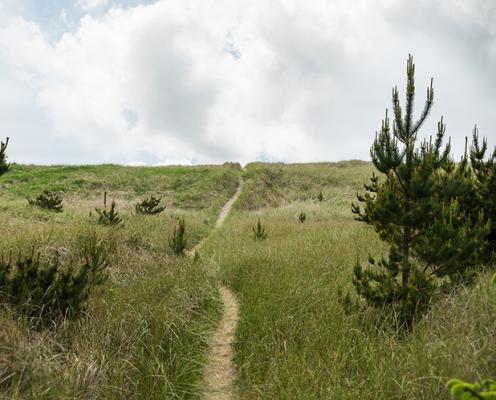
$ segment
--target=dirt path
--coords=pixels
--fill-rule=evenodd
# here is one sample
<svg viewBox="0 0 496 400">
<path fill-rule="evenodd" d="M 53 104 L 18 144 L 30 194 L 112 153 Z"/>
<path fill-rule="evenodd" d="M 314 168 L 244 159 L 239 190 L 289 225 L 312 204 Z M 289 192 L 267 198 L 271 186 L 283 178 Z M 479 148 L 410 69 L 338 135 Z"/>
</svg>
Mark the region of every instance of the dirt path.
<svg viewBox="0 0 496 400">
<path fill-rule="evenodd" d="M 228 201 L 223 207 L 220 212 L 217 220 L 215 224 L 215 228 L 219 228 L 222 225 L 229 214 L 233 205 L 238 198 L 241 192 L 243 186 L 244 180 L 240 179 L 238 187 L 235 193 Z M 188 253 L 189 256 L 194 257 L 197 251 L 198 251 L 202 248 L 205 239 L 203 239 L 190 249 Z"/>
<path fill-rule="evenodd" d="M 238 319 L 238 304 L 235 296 L 230 289 L 221 286 L 219 290 L 223 303 L 222 317 L 219 325 L 213 335 L 207 360 L 204 379 L 205 385 L 204 400 L 229 400 L 234 399 L 234 383 L 237 376 L 237 371 L 233 361 L 232 344 L 234 340 L 234 335 Z M 241 192 L 243 184 L 243 180 L 241 178 L 237 191 L 229 201 L 223 207 L 216 222 L 215 228 L 219 228 L 222 225 L 229 214 L 233 205 L 238 198 Z M 196 252 L 200 250 L 203 244 L 203 239 L 189 252 L 190 256 L 195 256 Z"/>
<path fill-rule="evenodd" d="M 234 383 L 237 376 L 237 371 L 233 362 L 232 345 L 238 317 L 238 304 L 235 296 L 227 287 L 221 287 L 220 292 L 224 305 L 223 315 L 219 325 L 213 336 L 205 372 L 205 387 L 204 400 L 230 400 L 234 399 Z"/>
</svg>

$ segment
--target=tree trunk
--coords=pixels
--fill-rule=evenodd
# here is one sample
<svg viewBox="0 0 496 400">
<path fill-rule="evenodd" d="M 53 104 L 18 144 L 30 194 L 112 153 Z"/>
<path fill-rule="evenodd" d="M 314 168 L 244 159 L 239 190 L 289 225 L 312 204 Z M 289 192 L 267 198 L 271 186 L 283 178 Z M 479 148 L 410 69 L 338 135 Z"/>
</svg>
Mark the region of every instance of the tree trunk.
<svg viewBox="0 0 496 400">
<path fill-rule="evenodd" d="M 402 282 L 403 288 L 407 286 L 409 282 L 410 269 L 409 258 L 409 250 L 410 246 L 411 234 L 410 226 L 404 226 L 403 234 L 403 238 L 402 251 L 403 255 L 402 264 Z"/>
</svg>

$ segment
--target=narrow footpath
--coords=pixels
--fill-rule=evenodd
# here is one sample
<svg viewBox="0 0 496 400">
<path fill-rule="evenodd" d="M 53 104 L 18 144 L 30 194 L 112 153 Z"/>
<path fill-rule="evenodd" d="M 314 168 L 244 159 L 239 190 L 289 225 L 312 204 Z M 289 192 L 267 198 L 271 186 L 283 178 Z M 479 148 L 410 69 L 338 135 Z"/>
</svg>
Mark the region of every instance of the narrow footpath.
<svg viewBox="0 0 496 400">
<path fill-rule="evenodd" d="M 234 393 L 235 387 L 234 383 L 237 376 L 237 371 L 233 361 L 232 345 L 237 324 L 238 318 L 238 303 L 235 295 L 229 288 L 222 286 L 219 290 L 223 303 L 223 309 L 220 323 L 213 335 L 206 365 L 204 379 L 205 385 L 204 400 L 230 400 L 235 398 Z M 223 207 L 216 222 L 215 228 L 220 228 L 229 214 L 233 205 L 238 198 L 241 192 L 243 184 L 242 178 L 236 192 L 230 200 Z M 197 251 L 201 249 L 204 241 L 200 241 L 188 254 L 194 257 Z"/>
<path fill-rule="evenodd" d="M 233 361 L 232 344 L 234 340 L 234 335 L 238 319 L 238 304 L 235 296 L 229 288 L 225 287 L 220 287 L 220 293 L 224 304 L 222 318 L 218 327 L 213 336 L 205 372 L 205 385 L 204 400 L 231 400 L 235 398 L 234 393 L 235 386 L 234 383 L 237 376 L 237 371 Z"/>
</svg>

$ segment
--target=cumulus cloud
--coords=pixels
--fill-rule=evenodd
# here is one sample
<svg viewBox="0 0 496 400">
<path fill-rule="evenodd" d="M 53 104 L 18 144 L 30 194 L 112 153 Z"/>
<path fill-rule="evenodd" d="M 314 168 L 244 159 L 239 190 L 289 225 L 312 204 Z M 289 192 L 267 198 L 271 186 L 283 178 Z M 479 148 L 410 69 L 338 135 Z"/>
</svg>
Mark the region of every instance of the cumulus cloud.
<svg viewBox="0 0 496 400">
<path fill-rule="evenodd" d="M 76 27 L 56 40 L 50 39 L 39 24 L 18 17 L 0 18 L 0 70 L 5 72 L 0 79 L 15 95 L 0 94 L 0 109 L 13 136 L 18 136 L 18 148 L 11 153 L 21 161 L 52 162 L 118 162 L 127 164 L 188 163 L 265 160 L 306 161 L 367 158 L 369 145 L 386 107 L 390 105 L 390 88 L 397 83 L 403 88 L 406 56 L 413 51 L 417 63 L 419 92 L 421 96 L 431 75 L 435 76 L 436 105 L 425 134 L 434 133 L 437 118 L 444 114 L 457 151 L 463 147 L 463 139 L 477 120 L 482 132 L 495 142 L 496 106 L 495 82 L 496 50 L 495 8 L 490 0 L 433 2 L 421 0 L 413 5 L 405 0 L 356 1 L 352 4 L 344 0 L 306 2 L 301 0 L 255 1 L 203 0 L 165 0 L 135 7 L 112 6 L 101 16 L 84 15 Z M 88 6 L 102 1 L 78 1 Z M 39 140 L 45 143 L 40 154 Z"/>
</svg>

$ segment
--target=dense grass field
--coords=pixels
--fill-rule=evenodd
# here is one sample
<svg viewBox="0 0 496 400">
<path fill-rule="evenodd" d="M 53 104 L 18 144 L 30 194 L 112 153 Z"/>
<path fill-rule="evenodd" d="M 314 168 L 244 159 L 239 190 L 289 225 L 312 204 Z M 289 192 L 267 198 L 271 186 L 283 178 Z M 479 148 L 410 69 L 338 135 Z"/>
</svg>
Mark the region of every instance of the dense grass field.
<svg viewBox="0 0 496 400">
<path fill-rule="evenodd" d="M 355 260 L 382 253 L 386 248 L 372 229 L 354 220 L 349 206 L 374 169 L 372 164 L 354 160 L 349 162 L 293 165 L 253 163 L 241 170 L 232 165 L 191 167 L 135 168 L 114 166 L 54 167 L 16 166 L 0 179 L 0 253 L 37 251 L 47 258 L 56 251 L 62 258 L 78 252 L 86 237 L 97 232 L 110 256 L 110 280 L 93 294 L 85 317 L 75 322 L 64 321 L 47 330 L 34 329 L 6 305 L 0 311 L 0 392 L 4 398 L 25 399 L 93 398 L 126 399 L 200 398 L 203 390 L 202 375 L 209 337 L 217 323 L 222 305 L 217 290 L 221 282 L 235 291 L 241 308 L 235 343 L 235 362 L 239 368 L 238 395 L 243 399 L 449 399 L 444 384 L 452 376 L 472 381 L 496 375 L 496 288 L 489 283 L 490 272 L 482 274 L 474 287 L 461 287 L 456 292 L 437 299 L 430 313 L 407 335 L 399 335 L 380 312 L 344 305 L 343 296 L 354 291 L 350 280 Z M 171 256 L 167 243 L 179 215 L 186 218 L 190 246 L 207 237 L 199 259 Z M 30 207 L 26 199 L 45 189 L 63 191 L 65 212 L 57 215 Z M 116 200 L 124 225 L 113 228 L 98 226 L 93 208 L 101 206 L 103 191 Z M 136 201 L 150 195 L 162 196 L 168 210 L 158 216 L 133 215 Z M 222 205 L 234 193 L 241 174 L 246 182 L 240 197 L 223 227 L 214 231 L 213 224 Z M 259 217 L 269 236 L 264 240 L 254 240 L 252 229 Z M 307 219 L 302 224 L 297 218 L 303 210 Z"/>
<path fill-rule="evenodd" d="M 240 300 L 240 317 L 235 346 L 236 362 L 240 370 L 239 387 L 241 399 L 448 399 L 444 383 L 453 376 L 472 381 L 496 375 L 496 289 L 490 285 L 490 274 L 482 276 L 474 288 L 460 288 L 458 292 L 438 300 L 427 317 L 406 337 L 391 329 L 383 316 L 370 310 L 352 309 L 345 313 L 340 293 L 353 292 L 351 281 L 355 259 L 366 260 L 368 254 L 377 255 L 386 249 L 373 230 L 353 220 L 349 205 L 373 170 L 371 164 L 358 162 L 332 164 L 298 165 L 251 164 L 246 167 L 245 177 L 247 183 L 236 212 L 228 221 L 223 230 L 214 233 L 205 250 L 219 270 L 224 282 L 235 290 Z M 259 217 L 269 234 L 266 240 L 257 241 L 252 238 L 252 229 Z M 303 210 L 308 218 L 303 224 L 299 222 L 298 215 Z M 316 197 L 321 189 L 325 197 L 320 203 Z"/>
<path fill-rule="evenodd" d="M 63 398 L 140 399 L 193 398 L 199 396 L 203 361 L 208 345 L 209 334 L 218 317 L 220 307 L 215 276 L 197 262 L 170 254 L 168 242 L 179 216 L 185 216 L 189 248 L 208 233 L 220 208 L 236 189 L 241 170 L 228 166 L 146 168 L 131 168 L 115 166 L 54 167 L 14 166 L 9 173 L 0 178 L 0 222 L 1 228 L 0 255 L 37 253 L 48 259 L 57 253 L 58 257 L 67 258 L 78 253 L 87 238 L 96 233 L 103 242 L 109 259 L 110 279 L 93 293 L 86 316 L 74 322 L 60 322 L 51 329 L 33 330 L 28 320 L 20 318 L 7 306 L 1 306 L 0 313 L 0 392 L 5 399 L 59 399 Z M 64 213 L 55 213 L 41 210 L 29 205 L 26 199 L 34 197 L 44 189 L 62 191 L 64 199 Z M 98 225 L 94 207 L 103 207 L 103 191 L 108 191 L 109 200 L 116 200 L 123 223 L 114 228 Z M 161 196 L 167 210 L 158 216 L 135 215 L 134 204 L 148 195 Z"/>
</svg>

